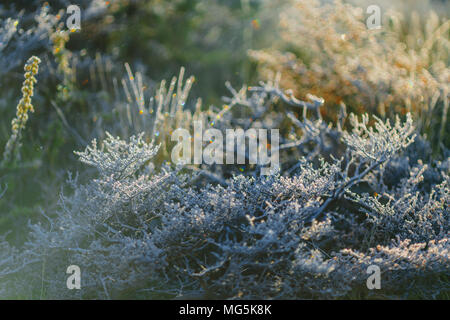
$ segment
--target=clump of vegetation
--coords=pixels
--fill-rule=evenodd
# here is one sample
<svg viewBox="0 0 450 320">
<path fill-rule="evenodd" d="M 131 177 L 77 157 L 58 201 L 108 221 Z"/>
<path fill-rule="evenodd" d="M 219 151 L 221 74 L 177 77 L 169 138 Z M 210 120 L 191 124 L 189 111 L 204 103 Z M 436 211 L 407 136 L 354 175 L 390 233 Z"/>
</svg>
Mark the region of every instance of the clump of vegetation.
<svg viewBox="0 0 450 320">
<path fill-rule="evenodd" d="M 366 26 L 367 15 L 364 7 L 336 1 L 328 4 L 322 4 L 318 1 L 293 1 L 286 5 L 280 16 L 280 43 L 264 50 L 252 50 L 249 55 L 258 62 L 262 75 L 271 78 L 275 72 L 281 72 L 283 81 L 282 87 L 292 88 L 295 94 L 302 96 L 311 93 L 324 98 L 326 102 L 326 108 L 322 109 L 323 115 L 330 119 L 337 119 L 340 103 L 345 103 L 352 112 L 370 112 L 384 118 L 412 112 L 420 129 L 438 148 L 449 145 L 448 124 L 447 118 L 450 89 L 449 49 L 450 21 L 444 17 L 440 17 L 433 11 L 426 12 L 422 18 L 415 12 L 407 15 L 399 11 L 391 10 L 384 12 L 380 28 L 371 29 Z"/>
<path fill-rule="evenodd" d="M 55 216 L 44 215 L 48 221 L 32 225 L 30 239 L 15 259 L 22 271 L 31 276 L 26 281 L 33 286 L 42 287 L 48 297 L 86 298 L 161 297 L 193 296 L 207 298 L 326 298 L 365 293 L 364 298 L 373 294 L 358 288 L 364 288 L 366 277 L 365 269 L 372 264 L 380 265 L 390 275 L 383 280 L 383 295 L 403 297 L 427 296 L 430 290 L 439 297 L 448 293 L 447 285 L 441 285 L 448 273 L 449 187 L 449 162 L 426 165 L 421 161 L 415 163 L 406 158 L 406 176 L 390 177 L 389 165 L 404 158 L 415 139 L 415 130 L 410 114 L 403 123 L 397 118 L 395 125 L 377 118 L 374 128 L 368 127 L 369 119 L 366 114 L 361 120 L 351 114 L 352 132 L 347 132 L 339 126 L 323 125 L 321 120 L 308 123 L 323 148 L 342 143 L 341 158 L 331 154 L 328 163 L 319 153 L 309 159 L 301 158 L 292 174 L 263 177 L 235 176 L 227 181 L 227 186 L 195 184 L 196 176 L 185 172 L 179 167 L 155 166 L 150 163 L 158 148 L 143 140 L 143 134 L 124 141 L 109 134 L 99 149 L 95 140 L 84 152 L 78 152 L 81 161 L 97 168 L 97 176 L 86 183 L 80 183 L 75 179 L 68 179 L 73 192 L 63 196 Z M 74 293 L 65 288 L 65 267 L 76 262 L 83 270 L 83 289 Z M 254 90 L 266 98 L 241 100 L 244 105 L 256 100 L 261 108 L 279 90 Z M 414 291 L 407 290 L 412 280 L 417 284 Z M 306 102 L 295 100 L 305 106 L 314 106 Z M 11 280 L 10 288 L 20 287 Z M 385 179 L 393 181 L 386 186 Z"/>
<path fill-rule="evenodd" d="M 280 5 L 282 38 L 279 42 L 266 32 L 279 18 L 269 3 L 206 1 L 124 1 L 82 0 L 82 29 L 76 33 L 64 29 L 64 11 L 36 1 L 20 14 L 14 6 L 0 5 L 0 84 L 0 118 L 12 119 L 11 101 L 17 101 L 15 70 L 31 55 L 25 67 L 26 77 L 12 132 L 3 130 L 0 140 L 7 162 L 16 158 L 18 141 L 23 132 L 20 162 L 0 167 L 0 297 L 36 299 L 197 298 L 269 299 L 378 298 L 449 298 L 450 153 L 446 132 L 448 101 L 448 23 L 431 14 L 424 27 L 414 15 L 409 21 L 397 13 L 387 15 L 382 30 L 367 30 L 361 8 L 341 3 L 322 5 L 314 1 L 284 1 Z M 245 149 L 246 165 L 178 165 L 171 163 L 172 132 L 180 127 L 192 132 L 194 120 L 224 133 L 228 129 L 279 129 L 279 154 L 280 170 L 276 174 L 261 176 L 261 165 L 249 163 L 250 151 Z M 81 290 L 68 290 L 66 269 L 77 264 L 82 270 Z M 382 270 L 381 290 L 369 290 L 366 285 L 368 267 L 375 265 Z M 252 83 L 255 60 L 262 81 L 253 86 L 234 87 L 231 83 Z M 156 70 L 151 77 L 171 80 L 156 82 L 147 76 L 146 66 Z M 211 21 L 207 8 L 219 13 L 220 21 Z M 31 96 L 37 113 L 28 123 L 27 112 L 32 111 Z M 39 61 L 41 57 L 38 88 L 33 87 Z M 224 78 L 231 80 L 216 91 L 216 83 Z M 185 76 L 213 65 L 208 73 Z M 248 49 L 253 62 L 244 57 Z M 180 70 L 176 77 L 167 78 L 176 70 Z M 237 29 L 245 32 L 236 39 Z"/>
</svg>

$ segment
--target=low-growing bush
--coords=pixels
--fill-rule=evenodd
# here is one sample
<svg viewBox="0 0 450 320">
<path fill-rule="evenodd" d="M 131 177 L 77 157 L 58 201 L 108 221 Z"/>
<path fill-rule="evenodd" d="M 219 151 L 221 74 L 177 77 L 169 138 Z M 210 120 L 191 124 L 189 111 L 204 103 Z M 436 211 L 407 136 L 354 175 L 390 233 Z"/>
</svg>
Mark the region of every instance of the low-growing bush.
<svg viewBox="0 0 450 320">
<path fill-rule="evenodd" d="M 281 1 L 275 10 L 269 1 L 127 1 L 79 0 L 83 13 L 83 30 L 71 33 L 63 24 L 65 0 L 44 4 L 30 0 L 28 8 L 18 13 L 14 4 L 0 4 L 0 111 L 3 121 L 0 143 L 5 146 L 5 160 L 0 169 L 0 298 L 54 299 L 181 298 L 273 299 L 376 298 L 449 298 L 449 240 L 450 164 L 447 129 L 448 89 L 448 22 L 431 13 L 425 27 L 414 14 L 407 20 L 397 13 L 386 15 L 382 30 L 367 30 L 362 9 L 340 2 L 323 6 L 314 1 Z M 175 164 L 171 154 L 174 149 L 173 132 L 180 128 L 192 132 L 195 121 L 224 134 L 227 129 L 276 129 L 280 144 L 264 143 L 271 154 L 279 154 L 279 169 L 264 177 L 261 164 L 251 164 L 251 148 L 245 148 L 245 164 Z M 17 69 L 32 55 L 41 57 L 37 88 L 23 87 L 24 103 L 20 103 L 11 138 L 11 121 L 17 101 Z M 237 89 L 230 83 L 250 79 L 253 65 L 241 56 L 249 48 L 264 81 Z M 81 289 L 69 290 L 67 268 L 74 265 L 81 268 Z M 156 69 L 157 77 L 170 75 L 182 63 L 188 65 L 169 81 L 155 82 L 147 78 L 146 67 Z M 381 269 L 381 288 L 373 291 L 367 286 L 368 270 Z M 266 36 L 281 9 L 282 39 L 272 42 L 274 34 Z M 205 90 L 204 101 L 218 101 L 217 92 L 230 91 L 219 105 L 207 105 L 192 96 Z M 62 183 L 61 170 L 81 170 Z M 269 42 L 270 49 L 257 51 L 259 36 Z M 27 121 L 32 92 L 37 113 Z M 184 73 L 211 67 L 197 79 Z M 216 92 L 216 84 L 225 76 L 232 81 Z M 126 58 L 125 71 L 116 64 Z"/>
<path fill-rule="evenodd" d="M 368 126 L 369 117 L 350 116 L 352 131 L 347 133 L 341 126 L 323 125 L 323 121 L 298 120 L 291 114 L 292 121 L 309 126 L 309 132 L 317 132 L 312 143 L 322 144 L 321 151 L 309 158 L 301 157 L 291 173 L 253 177 L 240 174 L 225 180 L 226 185 L 196 183 L 196 175 L 179 166 L 153 165 L 151 161 L 159 148 L 144 140 L 142 134 L 125 141 L 108 134 L 100 147 L 95 141 L 82 152 L 76 152 L 81 161 L 97 169 L 97 175 L 85 183 L 79 183 L 76 177 L 68 180 L 71 191 L 62 194 L 56 215 L 44 211 L 42 223 L 32 224 L 29 239 L 22 249 L 4 262 L 3 274 L 13 295 L 20 288 L 40 288 L 35 295 L 47 298 L 121 298 L 125 297 L 160 298 L 188 297 L 211 298 L 322 298 L 358 296 L 369 297 L 441 297 L 448 294 L 449 160 L 425 164 L 420 160 L 410 161 L 407 151 L 414 146 L 415 130 L 410 114 L 404 122 L 397 118 L 394 124 L 376 118 L 374 126 Z M 322 100 L 312 97 L 315 103 L 299 101 L 276 88 L 267 85 L 253 88 L 257 95 L 264 94 L 271 101 L 281 98 L 292 104 L 320 108 Z M 366 271 L 369 265 L 378 265 L 382 271 L 382 290 L 373 292 L 365 289 Z M 68 290 L 66 286 L 66 268 L 73 264 L 80 266 L 82 273 L 82 290 Z M 407 170 L 403 174 L 393 175 L 391 171 L 399 160 Z M 261 105 L 266 100 L 244 99 L 240 103 Z M 335 154 L 326 146 L 339 144 L 342 150 Z M 324 150 L 329 150 L 328 161 L 323 159 Z M 28 277 L 17 277 L 23 271 Z"/>
</svg>

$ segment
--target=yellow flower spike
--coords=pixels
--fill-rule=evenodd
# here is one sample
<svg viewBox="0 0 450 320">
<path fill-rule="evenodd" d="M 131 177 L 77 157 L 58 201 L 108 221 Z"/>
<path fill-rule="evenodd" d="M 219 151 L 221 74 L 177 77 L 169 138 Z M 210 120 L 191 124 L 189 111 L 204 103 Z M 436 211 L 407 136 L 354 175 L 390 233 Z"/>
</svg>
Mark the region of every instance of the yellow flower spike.
<svg viewBox="0 0 450 320">
<path fill-rule="evenodd" d="M 11 160 L 11 158 L 16 150 L 16 147 L 20 138 L 20 131 L 25 128 L 26 123 L 28 119 L 28 111 L 34 112 L 34 108 L 31 101 L 34 91 L 34 82 L 38 82 L 34 76 L 38 73 L 38 66 L 41 61 L 37 56 L 31 56 L 26 63 L 24 67 L 25 73 L 25 79 L 21 88 L 22 96 L 16 108 L 16 118 L 12 120 L 11 124 L 12 128 L 12 134 L 5 147 L 3 158 L 1 165 L 4 165 Z"/>
</svg>

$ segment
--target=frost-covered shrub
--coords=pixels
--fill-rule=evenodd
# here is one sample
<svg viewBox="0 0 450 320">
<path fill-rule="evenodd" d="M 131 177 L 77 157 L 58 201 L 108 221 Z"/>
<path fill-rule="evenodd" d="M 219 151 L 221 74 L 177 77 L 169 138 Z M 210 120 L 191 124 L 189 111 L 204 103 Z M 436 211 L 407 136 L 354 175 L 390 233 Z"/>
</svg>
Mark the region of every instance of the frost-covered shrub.
<svg viewBox="0 0 450 320">
<path fill-rule="evenodd" d="M 423 176 L 428 166 L 420 163 L 411 169 L 409 177 L 400 180 L 400 184 L 391 190 L 387 190 L 374 196 L 368 194 L 358 195 L 353 194 L 349 196 L 354 198 L 354 200 L 361 205 L 361 210 L 367 214 L 369 222 L 373 228 L 370 235 L 372 244 L 383 242 L 387 234 L 389 239 L 396 236 L 402 239 L 410 239 L 418 242 L 433 239 L 439 240 L 448 236 L 450 195 L 449 188 L 448 164 L 445 172 L 442 172 L 442 182 L 432 186 L 428 193 L 421 193 L 420 184 L 424 178 Z"/>
<path fill-rule="evenodd" d="M 82 161 L 98 170 L 96 177 L 84 183 L 69 178 L 70 191 L 61 195 L 60 208 L 56 214 L 44 213 L 41 223 L 31 225 L 29 240 L 21 251 L 13 254 L 14 260 L 4 262 L 5 270 L 15 271 L 16 277 L 3 277 L 11 296 L 26 289 L 17 274 L 26 273 L 27 283 L 46 298 L 188 297 L 205 298 L 330 298 L 362 293 L 365 297 L 380 294 L 386 296 L 411 297 L 415 291 L 428 297 L 448 292 L 448 284 L 442 283 L 448 275 L 449 188 L 448 183 L 449 161 L 426 165 L 410 163 L 405 151 L 414 143 L 414 127 L 410 116 L 403 122 L 397 119 L 394 125 L 376 118 L 375 126 L 368 126 L 369 118 L 351 116 L 353 131 L 347 132 L 340 126 L 324 125 L 323 120 L 298 120 L 292 112 L 288 121 L 299 122 L 306 135 L 310 134 L 309 148 L 316 143 L 323 145 L 313 157 L 301 157 L 293 170 L 266 177 L 236 175 L 230 179 L 224 179 L 225 185 L 197 184 L 197 177 L 181 167 L 155 166 L 150 162 L 159 148 L 145 141 L 142 135 L 124 141 L 109 134 L 99 148 L 95 142 L 78 155 Z M 255 93 L 250 100 L 241 95 L 240 104 L 259 111 L 282 98 L 292 106 L 297 104 L 309 110 L 320 107 L 322 100 L 311 96 L 312 103 L 304 102 L 262 86 L 253 88 Z M 372 263 L 382 268 L 382 291 L 373 293 L 365 289 L 366 269 Z M 66 268 L 73 264 L 80 266 L 82 273 L 82 290 L 66 290 Z M 383 181 L 389 164 L 397 161 L 410 168 L 404 178 L 387 185 Z M 340 142 L 339 155 L 327 147 L 331 142 L 331 136 Z M 422 186 L 421 180 L 427 169 L 434 178 Z M 326 161 L 320 157 L 325 149 L 329 153 Z M 413 292 L 409 287 L 418 280 Z M 261 93 L 265 99 L 256 99 Z"/>
<path fill-rule="evenodd" d="M 39 82 L 43 84 L 35 95 L 42 122 L 61 123 L 61 134 L 50 134 L 50 143 L 62 140 L 65 146 L 53 149 L 58 151 L 58 162 L 73 145 L 64 139 L 72 136 L 78 145 L 97 137 L 84 151 L 75 153 L 83 164 L 92 167 L 79 175 L 70 176 L 59 199 L 57 211 L 52 205 L 57 179 L 30 179 L 28 172 L 22 173 L 29 188 L 37 189 L 33 181 L 37 180 L 53 196 L 45 197 L 41 216 L 30 219 L 29 234 L 0 236 L 0 298 L 337 298 L 338 297 L 448 298 L 450 160 L 445 140 L 442 139 L 442 154 L 432 154 L 429 139 L 419 134 L 436 127 L 432 114 L 445 124 L 448 72 L 443 63 L 448 58 L 448 41 L 440 36 L 448 33 L 448 24 L 431 15 L 426 29 L 414 31 L 415 39 L 403 38 L 404 23 L 394 20 L 384 34 L 364 30 L 361 9 L 339 4 L 335 7 L 318 7 L 313 2 L 299 1 L 299 5 L 283 15 L 286 41 L 297 55 L 285 54 L 284 50 L 252 51 L 250 55 L 265 63 L 266 70 L 281 72 L 252 87 L 236 89 L 230 83 L 225 84 L 230 93 L 221 105 L 205 107 L 200 99 L 191 99 L 195 77 L 186 77 L 183 67 L 178 76 L 158 84 L 146 77 L 145 69 L 134 55 L 123 71 L 113 50 L 90 56 L 92 47 L 71 50 L 83 39 L 84 31 L 98 40 L 129 24 L 127 12 L 146 1 L 117 1 L 106 9 L 104 1 L 79 0 L 83 9 L 83 29 L 80 33 L 60 32 L 60 20 L 52 9 L 64 7 L 65 0 L 51 9 L 34 1 L 38 14 L 26 11 L 18 14 L 0 4 L 0 50 L 3 81 L 9 81 L 26 54 L 42 52 Z M 206 129 L 280 129 L 280 174 L 261 178 L 258 165 L 206 165 L 175 167 L 169 163 L 173 143 L 169 137 L 176 128 L 192 129 L 193 120 L 200 120 Z M 191 0 L 187 9 L 197 12 L 228 12 L 213 18 L 195 29 L 208 31 L 205 36 L 195 34 L 194 44 L 200 43 L 210 49 L 228 41 L 218 41 L 222 31 L 211 27 L 219 16 L 231 30 L 241 30 L 244 23 L 245 48 L 248 48 L 260 22 L 252 14 L 253 3 L 237 23 L 228 19 L 231 9 L 214 0 L 197 5 Z M 180 47 L 183 58 L 188 50 L 175 41 L 163 45 L 157 41 L 139 42 L 149 46 L 148 51 L 161 53 L 161 59 L 167 62 L 179 53 L 166 48 Z M 162 17 L 175 2 L 148 1 L 153 4 L 140 11 L 135 20 L 147 20 L 146 15 Z M 378 265 L 382 271 L 382 290 L 369 291 L 366 286 L 367 266 Z M 68 265 L 80 265 L 82 290 L 68 290 L 66 286 Z M 18 177 L 6 171 L 7 182 L 15 180 L 8 196 L 26 193 L 15 185 Z M 17 98 L 2 90 L 0 100 L 6 111 Z M 378 112 L 379 118 L 365 114 L 347 116 L 347 110 Z M 304 24 L 300 32 L 292 14 L 301 13 Z M 317 28 L 316 15 L 329 18 L 329 23 Z M 26 238 L 24 245 L 13 246 L 7 239 Z M 165 74 L 173 70 L 155 60 Z M 2 209 L 14 206 L 2 198 Z M 296 49 L 308 47 L 311 57 Z M 218 72 L 210 71 L 208 78 L 217 78 Z M 222 53 L 210 61 L 222 60 Z M 43 127 L 33 126 L 40 135 Z M 200 90 L 210 90 L 203 82 Z M 226 66 L 226 74 L 235 72 Z M 291 85 L 294 90 L 281 89 Z"/>
<path fill-rule="evenodd" d="M 449 292 L 450 288 L 448 280 L 449 270 L 449 239 L 445 238 L 441 240 L 432 240 L 420 243 L 413 243 L 409 240 L 400 241 L 398 239 L 388 246 L 377 245 L 376 248 L 370 248 L 367 253 L 364 253 L 349 249 L 344 249 L 336 257 L 342 267 L 340 271 L 342 275 L 353 275 L 351 280 L 355 286 L 359 286 L 365 282 L 367 275 L 364 274 L 369 266 L 374 265 L 378 266 L 382 271 L 382 286 L 383 290 L 378 294 L 374 293 L 376 297 L 383 298 L 392 298 L 400 296 L 404 298 L 436 299 L 440 297 L 444 297 Z"/>
</svg>

